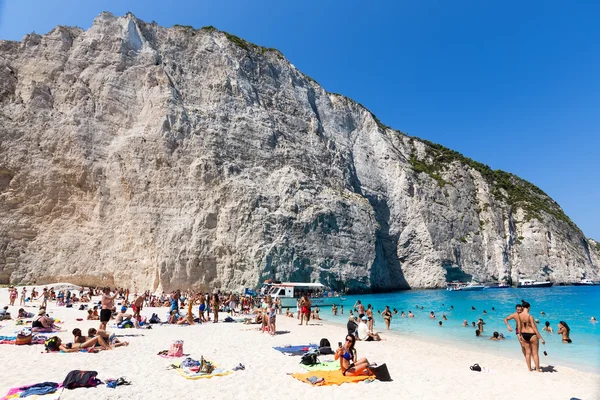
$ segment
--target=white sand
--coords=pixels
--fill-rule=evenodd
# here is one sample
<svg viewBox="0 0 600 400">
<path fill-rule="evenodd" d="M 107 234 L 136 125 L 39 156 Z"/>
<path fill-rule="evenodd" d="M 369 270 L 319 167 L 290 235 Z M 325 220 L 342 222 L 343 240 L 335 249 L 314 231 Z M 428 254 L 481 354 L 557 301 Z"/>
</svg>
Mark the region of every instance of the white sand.
<svg viewBox="0 0 600 400">
<path fill-rule="evenodd" d="M 322 337 L 327 337 L 334 346 L 345 337 L 345 328 L 324 321 L 312 326 L 298 326 L 296 319 L 278 315 L 278 330 L 291 332 L 272 337 L 257 330 L 258 326 L 235 323 L 204 324 L 188 327 L 154 325 L 152 330 L 112 329 L 114 333 L 140 336 L 121 338 L 130 341 L 130 346 L 94 354 L 80 353 L 58 354 L 43 354 L 43 345 L 20 346 L 0 344 L 0 397 L 12 387 L 48 381 L 62 382 L 68 372 L 75 369 L 96 370 L 100 379 L 125 377 L 134 384 L 113 389 L 102 386 L 91 389 L 65 390 L 60 399 L 179 399 L 191 396 L 213 399 L 242 399 L 246 398 L 279 399 L 321 398 L 332 399 L 380 399 L 395 398 L 426 399 L 442 398 L 447 399 L 600 399 L 600 374 L 582 372 L 557 365 L 553 373 L 527 372 L 524 361 L 480 352 L 472 352 L 384 333 L 385 341 L 376 343 L 357 342 L 358 355 L 378 364 L 386 363 L 394 382 L 374 382 L 322 387 L 312 387 L 291 377 L 289 373 L 305 371 L 298 365 L 299 357 L 284 356 L 271 347 L 292 344 L 318 343 Z M 155 355 L 176 339 L 184 340 L 184 351 L 197 360 L 202 356 L 230 369 L 241 362 L 247 368 L 227 376 L 196 380 L 186 380 L 175 371 L 165 369 L 172 361 Z M 66 341 L 72 341 L 71 329 L 78 327 L 85 333 L 89 327 L 98 327 L 98 321 L 85 321 L 87 312 L 55 306 L 53 301 L 48 310 L 51 315 L 64 321 L 62 325 L 67 332 L 57 334 Z M 19 328 L 11 321 L 0 321 L 0 335 L 14 335 Z M 471 372 L 468 367 L 476 362 L 493 371 L 489 373 Z M 167 309 L 144 308 L 143 315 L 149 316 L 155 311 L 162 319 Z M 7 289 L 0 289 L 0 306 L 8 303 Z M 16 316 L 19 306 L 10 307 L 11 314 Z M 26 307 L 28 311 L 34 312 L 38 308 Z M 322 361 L 334 356 L 321 356 Z M 85 318 L 81 323 L 75 318 Z"/>
</svg>

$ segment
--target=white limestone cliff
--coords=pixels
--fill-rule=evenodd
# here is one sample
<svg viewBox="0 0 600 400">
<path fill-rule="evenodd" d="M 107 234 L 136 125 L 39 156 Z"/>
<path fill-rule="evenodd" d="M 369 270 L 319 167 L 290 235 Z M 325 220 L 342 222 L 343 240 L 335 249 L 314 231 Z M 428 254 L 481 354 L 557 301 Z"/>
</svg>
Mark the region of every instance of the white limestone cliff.
<svg viewBox="0 0 600 400">
<path fill-rule="evenodd" d="M 471 275 L 480 280 L 515 280 L 522 276 L 566 282 L 599 277 L 600 249 L 567 218 L 558 205 L 537 188 L 511 175 L 495 172 L 445 149 L 383 126 L 368 110 L 344 96 L 329 93 L 294 67 L 276 50 L 262 48 L 210 27 L 197 30 L 187 27 L 165 28 L 139 20 L 130 14 L 119 18 L 103 12 L 88 31 L 60 26 L 45 35 L 28 34 L 21 42 L 0 41 L 0 283 L 42 283 L 62 280 L 84 285 L 122 285 L 136 290 L 186 287 L 236 289 L 255 286 L 265 278 L 300 281 L 311 280 L 355 291 L 443 286 L 453 276 Z"/>
</svg>

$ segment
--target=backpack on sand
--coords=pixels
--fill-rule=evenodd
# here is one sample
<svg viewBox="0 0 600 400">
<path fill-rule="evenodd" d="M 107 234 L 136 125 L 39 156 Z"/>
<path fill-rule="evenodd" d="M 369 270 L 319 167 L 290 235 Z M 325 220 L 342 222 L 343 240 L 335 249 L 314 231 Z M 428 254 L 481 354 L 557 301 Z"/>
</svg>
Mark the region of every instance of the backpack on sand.
<svg viewBox="0 0 600 400">
<path fill-rule="evenodd" d="M 98 372 L 94 371 L 90 371 L 74 370 L 68 374 L 63 382 L 63 386 L 69 389 L 73 389 L 83 387 L 95 387 L 102 382 L 96 378 Z"/>
<path fill-rule="evenodd" d="M 318 359 L 318 353 L 316 352 L 309 352 L 302 355 L 300 362 L 302 364 L 311 366 L 314 365 L 321 363 Z"/>
</svg>

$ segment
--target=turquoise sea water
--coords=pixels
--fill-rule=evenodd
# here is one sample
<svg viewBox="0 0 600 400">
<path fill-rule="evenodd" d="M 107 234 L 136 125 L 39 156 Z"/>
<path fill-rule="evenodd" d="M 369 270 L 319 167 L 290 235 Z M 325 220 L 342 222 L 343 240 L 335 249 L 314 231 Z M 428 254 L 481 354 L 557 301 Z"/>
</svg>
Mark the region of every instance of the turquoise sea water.
<svg viewBox="0 0 600 400">
<path fill-rule="evenodd" d="M 532 305 L 531 314 L 540 320 L 538 328 L 546 342 L 545 349 L 549 356 L 543 356 L 544 346 L 540 345 L 540 360 L 542 365 L 553 365 L 557 370 L 561 366 L 575 367 L 582 370 L 600 373 L 600 323 L 589 322 L 592 315 L 600 320 L 600 286 L 582 287 L 569 286 L 563 287 L 524 289 L 503 289 L 468 292 L 451 292 L 444 290 L 415 290 L 372 295 L 349 295 L 344 303 L 344 315 L 333 316 L 330 309 L 322 310 L 321 315 L 327 320 L 346 324 L 351 307 L 359 298 L 366 308 L 369 303 L 373 305 L 375 318 L 375 330 L 385 333 L 385 325 L 377 310 L 383 311 L 386 305 L 398 309 L 398 314 L 392 317 L 391 329 L 397 333 L 434 341 L 507 356 L 523 358 L 520 348 L 514 333 L 515 324 L 512 320 L 513 332 L 509 332 L 502 320 L 514 311 L 516 303 L 524 299 Z M 572 344 L 562 344 L 561 336 L 557 334 L 559 321 L 565 321 L 571 329 Z M 462 327 L 462 322 L 466 319 L 469 323 L 476 322 L 481 317 L 485 322 L 483 337 L 475 337 L 475 328 Z M 489 340 L 495 330 L 509 337 L 502 341 L 493 341 Z M 545 321 L 549 321 L 554 331 L 553 335 L 541 330 Z M 406 313 L 410 310 L 415 314 L 415 318 L 401 318 L 400 313 L 403 309 Z M 443 320 L 443 327 L 438 326 L 443 314 L 447 315 L 448 321 Z M 435 312 L 436 320 L 428 318 L 431 311 Z M 542 310 L 547 315 L 540 315 Z M 488 315 L 482 314 L 485 309 Z"/>
</svg>

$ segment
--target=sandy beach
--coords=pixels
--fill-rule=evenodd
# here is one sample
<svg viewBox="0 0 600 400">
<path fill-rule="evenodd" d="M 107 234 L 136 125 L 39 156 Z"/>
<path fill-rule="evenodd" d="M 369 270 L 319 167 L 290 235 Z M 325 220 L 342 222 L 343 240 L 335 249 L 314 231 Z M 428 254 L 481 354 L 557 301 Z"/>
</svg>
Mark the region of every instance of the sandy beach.
<svg viewBox="0 0 600 400">
<path fill-rule="evenodd" d="M 583 372 L 558 365 L 543 373 L 527 372 L 523 360 L 460 349 L 451 346 L 434 344 L 384 332 L 382 342 L 357 342 L 358 356 L 380 364 L 386 363 L 393 382 L 375 381 L 316 387 L 293 378 L 290 373 L 305 372 L 299 365 L 300 357 L 286 356 L 271 347 L 316 343 L 326 337 L 334 346 L 345 337 L 346 327 L 324 321 L 312 321 L 312 326 L 299 326 L 296 319 L 280 315 L 277 319 L 277 329 L 280 333 L 274 337 L 260 333 L 258 325 L 245 325 L 241 323 L 208 323 L 191 326 L 153 325 L 153 329 L 108 329 L 130 342 L 129 346 L 95 354 L 83 353 L 45 353 L 43 345 L 0 345 L 0 396 L 4 396 L 10 388 L 47 381 L 62 382 L 69 371 L 77 369 L 98 371 L 100 380 L 125 376 L 133 384 L 112 389 L 104 385 L 88 389 L 63 390 L 60 399 L 175 399 L 190 395 L 213 399 L 236 399 L 258 396 L 262 398 L 296 399 L 313 397 L 335 399 L 393 398 L 434 399 L 508 399 L 517 398 L 572 399 L 600 399 L 600 374 Z M 163 359 L 156 354 L 168 348 L 172 340 L 184 340 L 184 353 L 197 360 L 202 356 L 229 370 L 241 362 L 246 369 L 210 379 L 188 380 L 168 368 L 176 359 Z M 76 308 L 57 307 L 53 301 L 46 310 L 53 317 L 61 320 L 64 332 L 57 334 L 65 341 L 72 341 L 71 329 L 78 327 L 84 331 L 91 327 L 98 328 L 98 321 L 85 321 L 87 313 Z M 14 335 L 19 329 L 14 320 L 0 321 L 0 335 Z M 154 311 L 162 318 L 167 308 L 144 308 L 142 314 L 149 317 Z M 8 305 L 8 292 L 4 287 L 0 292 L 1 306 Z M 476 362 L 487 372 L 473 372 L 468 367 Z M 24 309 L 31 312 L 37 311 L 39 301 Z M 15 306 L 9 309 L 14 318 L 19 307 Z M 320 357 L 321 361 L 333 359 L 331 355 Z"/>
</svg>

